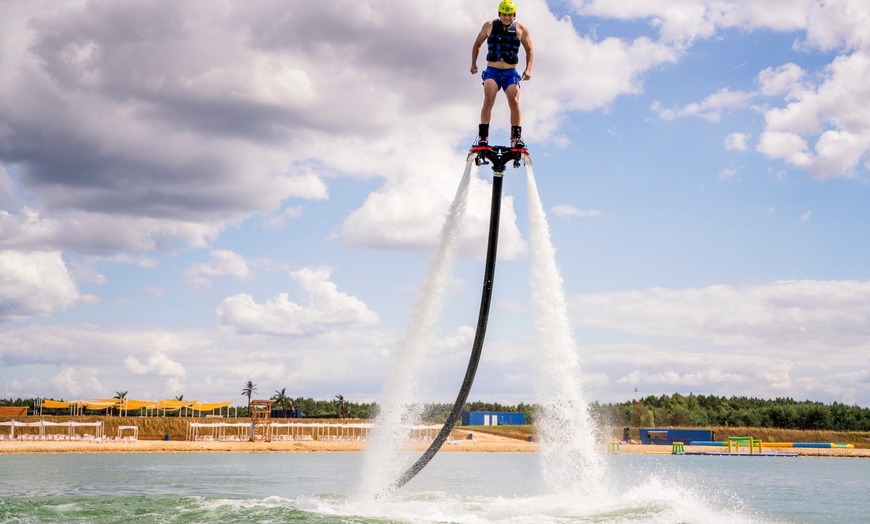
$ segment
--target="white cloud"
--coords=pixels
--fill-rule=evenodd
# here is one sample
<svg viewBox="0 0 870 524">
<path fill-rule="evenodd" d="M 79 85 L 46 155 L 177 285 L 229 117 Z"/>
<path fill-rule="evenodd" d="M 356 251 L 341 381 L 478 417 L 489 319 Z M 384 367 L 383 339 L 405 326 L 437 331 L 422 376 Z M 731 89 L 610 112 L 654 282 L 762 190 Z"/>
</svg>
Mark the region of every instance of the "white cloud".
<svg viewBox="0 0 870 524">
<path fill-rule="evenodd" d="M 47 316 L 69 308 L 79 299 L 79 293 L 59 252 L 43 252 L 27 253 L 15 251 L 0 251 L 0 321 L 5 319 Z"/>
<path fill-rule="evenodd" d="M 397 335 L 376 330 L 334 325 L 320 335 L 294 339 L 290 348 L 285 337 L 237 337 L 221 329 L 186 330 L 120 329 L 92 324 L 82 324 L 70 326 L 27 323 L 0 332 L 0 397 L 7 396 L 65 398 L 89 398 L 111 396 L 118 390 L 128 390 L 129 398 L 158 399 L 184 394 L 186 398 L 215 401 L 243 401 L 238 393 L 245 380 L 254 379 L 264 394 L 286 386 L 295 394 L 330 399 L 337 390 L 356 399 L 376 400 L 386 370 L 390 365 Z M 27 375 L 33 377 L 25 381 L 12 378 Z"/>
<path fill-rule="evenodd" d="M 437 176 L 419 177 L 421 170 L 416 169 L 414 174 L 396 181 L 390 181 L 380 190 L 370 194 L 363 205 L 348 216 L 338 233 L 346 245 L 356 247 L 373 247 L 383 249 L 419 249 L 429 247 L 437 239 L 444 224 L 449 205 L 455 197 L 462 172 L 456 167 L 463 164 L 449 161 L 456 156 L 448 155 L 445 161 L 431 163 L 442 173 Z M 460 250 L 461 254 L 482 258 L 485 254 L 489 223 L 489 212 L 491 204 L 491 183 L 474 176 L 469 184 Z M 499 256 L 506 259 L 513 259 L 524 253 L 526 246 L 516 223 L 516 214 L 513 195 L 504 195 L 502 199 L 499 239 Z M 455 177 L 443 176 L 452 171 L 456 173 Z M 490 175 L 481 169 L 481 177 Z"/>
<path fill-rule="evenodd" d="M 768 67 L 761 71 L 757 76 L 757 81 L 760 86 L 761 93 L 767 96 L 787 95 L 803 88 L 802 81 L 804 76 L 804 72 L 797 64 L 789 63 L 778 67 Z"/>
<path fill-rule="evenodd" d="M 608 380 L 590 385 L 593 398 L 624 398 L 639 395 L 671 393 L 675 391 L 725 395 L 736 394 L 766 398 L 782 396 L 817 399 L 830 402 L 859 398 L 866 400 L 868 372 L 855 372 L 856 355 L 867 355 L 870 350 L 867 324 L 870 314 L 866 301 L 870 294 L 870 283 L 855 281 L 784 281 L 748 284 L 738 287 L 720 285 L 699 289 L 652 289 L 641 291 L 579 295 L 572 297 L 571 316 L 582 331 L 592 330 L 597 341 L 582 345 L 585 375 L 606 375 Z"/>
<path fill-rule="evenodd" d="M 197 287 L 208 287 L 211 283 L 211 279 L 215 277 L 222 277 L 227 276 L 242 280 L 247 279 L 251 273 L 246 261 L 244 257 L 238 254 L 228 250 L 218 249 L 210 252 L 210 258 L 209 262 L 193 264 L 185 273 L 185 277 L 190 285 Z"/>
<path fill-rule="evenodd" d="M 286 222 L 297 219 L 304 214 L 305 210 L 302 206 L 293 207 L 287 208 L 275 215 L 264 219 L 264 227 L 271 230 L 282 230 L 284 227 Z"/>
<path fill-rule="evenodd" d="M 135 375 L 152 375 L 172 377 L 185 377 L 187 373 L 184 367 L 179 363 L 170 359 L 163 351 L 156 351 L 150 355 L 145 363 L 140 362 L 140 360 L 133 356 L 128 356 L 124 361 L 124 369 Z"/>
<path fill-rule="evenodd" d="M 479 81 L 451 62 L 432 57 L 427 42 L 441 41 L 441 56 L 469 56 L 469 43 L 482 22 L 491 18 L 491 7 L 452 0 L 438 4 L 453 20 L 448 26 L 406 24 L 419 15 L 418 3 L 395 0 L 364 1 L 354 6 L 357 13 L 368 13 L 368 31 L 345 21 L 344 7 L 328 3 L 293 5 L 271 0 L 241 9 L 235 3 L 197 1 L 182 4 L 122 4 L 100 1 L 80 5 L 33 2 L 32 10 L 19 8 L 7 24 L 8 58 L 0 71 L 0 97 L 17 102 L 0 107 L 0 121 L 6 122 L 0 155 L 19 158 L 20 188 L 35 196 L 36 221 L 10 215 L 0 227 L 6 247 L 52 246 L 100 253 L 118 249 L 168 249 L 177 241 L 205 248 L 219 231 L 254 214 L 271 215 L 289 198 L 320 200 L 328 198 L 324 177 L 379 177 L 386 182 L 341 228 L 350 245 L 415 249 L 432 245 L 456 182 L 443 174 L 459 166 L 455 148 L 474 134 L 467 115 L 478 113 L 482 97 Z M 536 46 L 548 50 L 549 60 L 537 62 L 534 77 L 523 89 L 536 101 L 523 109 L 526 136 L 534 141 L 553 137 L 565 112 L 605 108 L 621 95 L 641 92 L 645 72 L 678 58 L 672 47 L 641 38 L 628 42 L 613 37 L 600 42 L 578 35 L 571 22 L 555 18 L 545 2 L 536 1 L 523 6 L 522 18 L 534 30 Z M 507 108 L 501 99 L 493 121 L 496 136 L 507 131 Z M 505 216 L 505 247 L 521 250 L 522 243 Z M 341 72 L 321 65 L 342 56 Z M 441 165 L 420 164 L 420 157 L 446 159 Z M 485 235 L 487 225 L 475 224 L 471 237 Z M 367 87 L 347 96 L 348 81 Z M 24 145 L 39 143 L 38 156 Z M 432 194 L 423 206 L 419 194 Z M 438 76 L 438 86 L 425 79 Z"/>
<path fill-rule="evenodd" d="M 807 38 L 806 45 L 816 47 L 823 51 L 862 49 L 866 50 L 870 49 L 870 33 L 866 30 L 870 23 L 870 12 L 866 3 L 862 0 L 830 0 L 823 2 L 812 2 L 810 11 L 807 17 Z"/>
<path fill-rule="evenodd" d="M 86 282 L 102 286 L 108 282 L 108 277 L 99 270 L 97 266 L 109 263 L 131 265 L 142 268 L 157 268 L 158 262 L 155 258 L 147 256 L 138 256 L 125 253 L 119 253 L 111 256 L 91 256 L 75 259 L 70 263 L 72 275 L 76 281 Z"/>
<path fill-rule="evenodd" d="M 761 95 L 772 97 L 782 96 L 785 106 L 764 109 L 765 127 L 760 134 L 759 151 L 771 158 L 779 159 L 807 171 L 815 178 L 854 177 L 858 168 L 870 166 L 870 112 L 865 105 L 870 93 L 870 84 L 864 80 L 870 76 L 870 33 L 866 29 L 870 23 L 870 6 L 861 0 L 757 2 L 749 0 L 632 0 L 617 3 L 598 0 L 573 0 L 578 13 L 622 19 L 649 19 L 659 30 L 661 39 L 680 48 L 690 45 L 696 38 L 711 38 L 724 29 L 736 27 L 743 29 L 772 29 L 778 31 L 806 31 L 806 39 L 797 47 L 840 53 L 827 68 L 823 81 L 815 86 L 802 68 L 793 63 L 767 67 L 756 76 Z M 744 107 L 758 94 L 733 91 L 725 87 L 699 103 L 690 103 L 680 108 L 668 108 L 658 101 L 650 107 L 660 118 L 669 120 L 685 116 L 695 116 L 717 122 L 725 111 Z"/>
<path fill-rule="evenodd" d="M 180 244 L 196 248 L 206 248 L 223 229 L 223 225 L 202 224 L 169 220 L 161 220 L 65 210 L 51 213 L 51 217 L 30 207 L 25 207 L 15 214 L 0 210 L 0 249 L 44 250 L 71 250 L 83 253 L 95 254 L 110 253 L 116 250 L 147 251 L 158 250 L 172 250 Z"/>
<path fill-rule="evenodd" d="M 216 313 L 223 325 L 233 327 L 238 333 L 302 336 L 309 336 L 341 326 L 372 326 L 378 322 L 378 316 L 373 312 L 360 300 L 337 290 L 337 286 L 329 280 L 332 271 L 326 268 L 306 268 L 289 273 L 309 301 L 307 307 L 290 301 L 288 293 L 281 293 L 275 298 L 258 305 L 249 294 L 241 294 L 226 298 L 217 308 Z"/>
<path fill-rule="evenodd" d="M 723 113 L 729 110 L 744 108 L 755 95 L 751 93 L 738 91 L 734 92 L 728 88 L 724 88 L 709 96 L 699 103 L 690 103 L 680 109 L 665 109 L 658 101 L 652 104 L 651 108 L 661 119 L 670 120 L 681 117 L 694 116 L 713 122 L 718 122 L 721 118 Z"/>
<path fill-rule="evenodd" d="M 791 0 L 772 2 L 757 2 L 750 0 L 627 0 L 619 2 L 604 0 L 571 0 L 579 13 L 628 20 L 641 18 L 648 19 L 658 29 L 663 40 L 681 45 L 688 45 L 695 39 L 713 37 L 719 30 L 732 27 L 747 29 L 767 28 L 779 31 L 795 31 L 806 27 L 808 16 L 815 11 L 817 0 Z M 847 0 L 857 7 L 860 0 Z"/>
<path fill-rule="evenodd" d="M 78 367 L 74 368 L 66 368 L 62 370 L 56 375 L 47 381 L 57 392 L 57 398 L 79 399 L 92 397 L 94 392 L 102 392 L 107 391 L 99 380 L 96 369 L 91 368 Z"/>
<path fill-rule="evenodd" d="M 870 96 L 870 83 L 863 80 L 870 77 L 870 49 L 838 57 L 826 68 L 824 77 L 819 84 L 806 83 L 800 87 L 789 87 L 788 102 L 784 107 L 774 107 L 764 111 L 765 129 L 762 133 L 758 149 L 769 157 L 782 159 L 788 163 L 805 169 L 813 176 L 820 179 L 835 177 L 854 177 L 857 170 L 870 155 L 870 113 L 865 102 Z M 811 147 L 812 139 L 816 143 Z"/>
<path fill-rule="evenodd" d="M 807 152 L 808 146 L 805 140 L 799 135 L 794 133 L 773 131 L 765 131 L 761 136 L 756 147 L 761 152 L 769 157 L 786 159 L 790 163 L 799 167 L 807 167 L 811 162 L 810 156 Z"/>
<path fill-rule="evenodd" d="M 587 218 L 600 217 L 603 213 L 599 210 L 583 210 L 570 205 L 555 205 L 551 210 L 552 213 L 557 216 Z"/>
<path fill-rule="evenodd" d="M 768 284 L 751 284 L 739 287 L 720 285 L 699 289 L 674 289 L 656 288 L 640 291 L 576 295 L 572 301 L 572 318 L 577 325 L 592 326 L 634 335 L 693 340 L 699 344 L 726 347 L 741 346 L 741 353 L 762 352 L 768 356 L 787 355 L 794 357 L 808 357 L 820 347 L 826 347 L 826 358 L 835 361 L 846 362 L 857 348 L 870 349 L 866 342 L 870 339 L 870 282 L 850 281 L 782 281 Z"/>
<path fill-rule="evenodd" d="M 726 150 L 743 151 L 749 151 L 748 141 L 751 135 L 744 133 L 735 132 L 727 135 L 724 141 L 724 146 Z"/>
<path fill-rule="evenodd" d="M 719 171 L 718 176 L 719 180 L 728 180 L 738 178 L 738 171 L 734 169 L 725 168 Z"/>
</svg>

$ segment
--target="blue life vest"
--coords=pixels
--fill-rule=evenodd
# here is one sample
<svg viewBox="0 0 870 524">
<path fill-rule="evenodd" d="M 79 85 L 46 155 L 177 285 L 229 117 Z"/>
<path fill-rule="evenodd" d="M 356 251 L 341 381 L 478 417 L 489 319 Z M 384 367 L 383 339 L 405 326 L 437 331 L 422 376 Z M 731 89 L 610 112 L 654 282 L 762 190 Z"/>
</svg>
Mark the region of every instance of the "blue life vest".
<svg viewBox="0 0 870 524">
<path fill-rule="evenodd" d="M 489 62 L 498 62 L 503 60 L 505 63 L 514 65 L 518 63 L 518 55 L 520 44 L 520 40 L 517 34 L 515 21 L 506 29 L 499 19 L 494 19 L 491 32 L 487 40 L 488 47 L 488 51 L 486 59 Z"/>
</svg>

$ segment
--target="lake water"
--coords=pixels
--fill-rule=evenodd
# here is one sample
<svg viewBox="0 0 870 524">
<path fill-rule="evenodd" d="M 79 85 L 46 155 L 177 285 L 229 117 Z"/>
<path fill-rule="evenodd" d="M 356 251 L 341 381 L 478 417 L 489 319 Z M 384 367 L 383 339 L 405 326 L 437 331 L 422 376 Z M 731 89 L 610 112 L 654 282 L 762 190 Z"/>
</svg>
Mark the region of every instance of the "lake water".
<svg viewBox="0 0 870 524">
<path fill-rule="evenodd" d="M 870 461 L 863 459 L 823 458 L 709 457 L 658 455 L 608 455 L 606 484 L 593 495 L 560 492 L 543 481 L 538 453 L 471 453 L 440 453 L 424 471 L 397 493 L 374 501 L 360 499 L 363 453 L 206 453 L 0 454 L 0 523 L 206 523 L 380 523 L 601 523 L 763 523 L 870 522 Z"/>
</svg>

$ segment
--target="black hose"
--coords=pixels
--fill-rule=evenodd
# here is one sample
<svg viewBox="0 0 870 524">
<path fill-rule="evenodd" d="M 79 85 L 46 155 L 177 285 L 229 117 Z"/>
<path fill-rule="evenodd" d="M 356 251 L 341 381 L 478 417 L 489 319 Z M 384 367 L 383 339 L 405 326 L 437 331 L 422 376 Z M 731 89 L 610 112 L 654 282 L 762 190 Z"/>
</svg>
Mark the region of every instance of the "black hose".
<svg viewBox="0 0 870 524">
<path fill-rule="evenodd" d="M 500 217 L 500 208 L 503 180 L 502 172 L 494 172 L 488 244 L 481 302 L 477 327 L 469 362 L 463 382 L 456 400 L 446 422 L 430 446 L 416 462 L 391 485 L 393 490 L 400 488 L 420 472 L 436 454 L 447 439 L 461 414 L 462 409 L 466 402 L 476 374 L 481 354 L 488 321 L 494 277 Z"/>
</svg>

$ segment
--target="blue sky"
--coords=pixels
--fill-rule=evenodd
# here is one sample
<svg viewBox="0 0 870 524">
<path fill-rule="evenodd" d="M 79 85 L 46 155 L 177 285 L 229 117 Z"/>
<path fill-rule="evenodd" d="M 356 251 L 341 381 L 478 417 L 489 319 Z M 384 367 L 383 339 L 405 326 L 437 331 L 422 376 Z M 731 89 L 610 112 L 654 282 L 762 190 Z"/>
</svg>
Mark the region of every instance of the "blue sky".
<svg viewBox="0 0 870 524">
<path fill-rule="evenodd" d="M 473 138 L 482 100 L 480 81 L 469 73 L 471 43 L 483 22 L 494 17 L 498 2 L 443 0 L 432 15 L 429 2 L 400 0 L 343 2 L 263 1 L 253 6 L 217 1 L 127 3 L 6 0 L 0 7 L 0 276 L 0 397 L 95 398 L 126 390 L 131 398 L 155 399 L 177 395 L 205 401 L 238 400 L 244 381 L 254 380 L 262 397 L 284 387 L 291 396 L 376 401 L 384 388 Z M 537 52 L 531 80 L 522 86 L 523 126 L 568 298 L 588 398 L 605 402 L 672 393 L 789 397 L 870 406 L 870 245 L 867 240 L 870 154 L 870 7 L 862 0 L 809 1 L 675 0 L 518 0 L 518 20 L 529 28 Z M 507 173 L 494 301 L 484 356 L 471 398 L 512 403 L 536 399 L 532 370 L 540 349 L 530 319 L 525 173 Z M 468 225 L 433 352 L 431 401 L 451 401 L 470 351 L 482 277 L 491 175 L 485 167 L 473 177 Z M 492 140 L 506 142 L 509 125 L 503 96 L 494 109 Z"/>
</svg>

